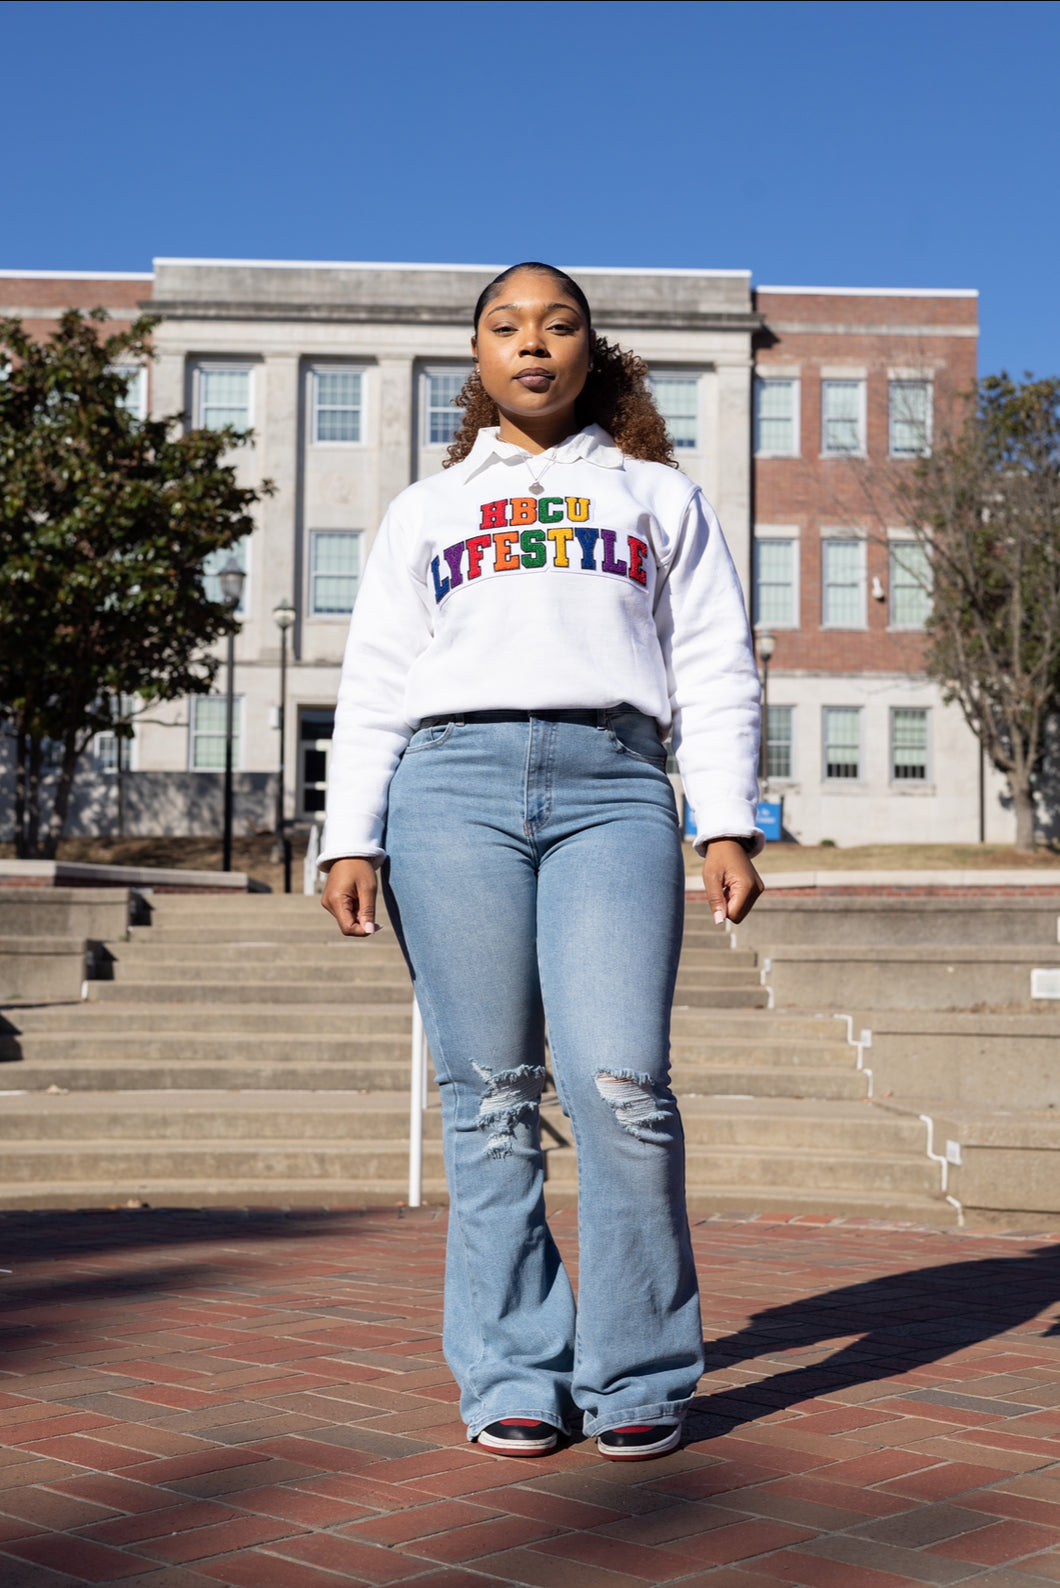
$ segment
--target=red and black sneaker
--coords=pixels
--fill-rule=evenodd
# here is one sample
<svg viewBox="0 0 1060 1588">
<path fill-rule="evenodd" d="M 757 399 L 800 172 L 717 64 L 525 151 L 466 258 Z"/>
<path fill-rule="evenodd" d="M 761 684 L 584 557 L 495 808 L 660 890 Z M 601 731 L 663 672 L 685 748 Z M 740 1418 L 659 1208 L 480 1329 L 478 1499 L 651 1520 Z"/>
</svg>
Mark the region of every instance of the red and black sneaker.
<svg viewBox="0 0 1060 1588">
<path fill-rule="evenodd" d="M 545 1455 L 556 1447 L 558 1438 L 557 1431 L 549 1424 L 533 1419 L 514 1417 L 496 1421 L 486 1426 L 477 1437 L 477 1442 L 485 1448 L 506 1456 L 533 1457 Z"/>
<path fill-rule="evenodd" d="M 614 1460 L 640 1460 L 651 1459 L 669 1453 L 679 1446 L 681 1438 L 681 1424 L 666 1423 L 629 1425 L 608 1430 L 598 1436 L 597 1447 L 601 1455 Z"/>
</svg>

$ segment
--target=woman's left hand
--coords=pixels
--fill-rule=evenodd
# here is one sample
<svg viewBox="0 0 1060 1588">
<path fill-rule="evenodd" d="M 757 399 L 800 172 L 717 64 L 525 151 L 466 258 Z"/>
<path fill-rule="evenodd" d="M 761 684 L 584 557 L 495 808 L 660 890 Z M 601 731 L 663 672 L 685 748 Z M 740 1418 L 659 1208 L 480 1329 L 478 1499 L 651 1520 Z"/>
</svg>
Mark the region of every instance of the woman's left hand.
<svg viewBox="0 0 1060 1588">
<path fill-rule="evenodd" d="M 737 924 L 745 918 L 763 892 L 764 885 L 751 860 L 741 844 L 736 839 L 720 838 L 709 841 L 703 866 L 703 880 L 715 924 L 722 924 L 727 918 Z"/>
</svg>

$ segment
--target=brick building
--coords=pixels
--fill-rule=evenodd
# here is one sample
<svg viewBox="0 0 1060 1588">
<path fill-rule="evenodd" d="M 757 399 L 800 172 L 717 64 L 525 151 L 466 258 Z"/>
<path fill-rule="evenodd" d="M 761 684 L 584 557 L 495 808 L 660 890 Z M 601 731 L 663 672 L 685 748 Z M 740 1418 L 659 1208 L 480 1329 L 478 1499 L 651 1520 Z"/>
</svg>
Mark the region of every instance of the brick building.
<svg viewBox="0 0 1060 1588">
<path fill-rule="evenodd" d="M 976 297 L 968 293 L 873 293 L 752 287 L 748 271 L 581 271 L 601 331 L 645 356 L 684 471 L 702 485 L 720 513 L 758 626 L 772 631 L 776 644 L 770 675 L 770 792 L 784 797 L 785 829 L 803 842 L 978 837 L 978 749 L 958 714 L 918 672 L 925 602 L 907 526 L 875 531 L 862 476 L 878 462 L 913 455 L 948 418 L 975 375 Z M 287 718 L 288 818 L 312 821 L 321 810 L 343 638 L 365 556 L 387 501 L 406 484 L 439 468 L 456 418 L 449 402 L 469 366 L 469 311 L 489 267 L 322 265 L 237 261 L 157 260 L 154 274 L 0 273 L 0 313 L 18 315 L 43 335 L 65 307 L 103 305 L 122 324 L 142 305 L 161 315 L 152 370 L 130 373 L 130 404 L 140 413 L 185 413 L 192 424 L 234 423 L 254 430 L 254 443 L 236 455 L 241 479 L 273 478 L 279 491 L 258 509 L 258 528 L 239 552 L 248 573 L 237 650 L 237 828 L 271 826 L 275 787 L 279 636 L 271 613 L 286 598 L 296 606 Z M 79 781 L 71 830 L 114 831 L 118 808 L 127 832 L 218 830 L 223 711 L 217 695 L 159 707 L 138 727 L 120 803 L 113 797 L 114 743 L 102 736 Z M 1012 836 L 996 779 L 987 777 L 988 837 Z"/>
<path fill-rule="evenodd" d="M 976 841 L 980 835 L 980 762 L 978 741 L 922 673 L 923 625 L 930 604 L 928 568 L 908 525 L 885 521 L 886 479 L 961 421 L 963 402 L 976 379 L 977 295 L 973 292 L 922 292 L 760 287 L 753 298 L 763 323 L 755 338 L 753 617 L 758 631 L 768 630 L 776 642 L 769 673 L 769 795 L 784 798 L 784 828 L 802 842 Z M 982 804 L 987 839 L 1012 837 L 1012 819 L 1002 804 L 1003 780 L 986 768 Z"/>
</svg>

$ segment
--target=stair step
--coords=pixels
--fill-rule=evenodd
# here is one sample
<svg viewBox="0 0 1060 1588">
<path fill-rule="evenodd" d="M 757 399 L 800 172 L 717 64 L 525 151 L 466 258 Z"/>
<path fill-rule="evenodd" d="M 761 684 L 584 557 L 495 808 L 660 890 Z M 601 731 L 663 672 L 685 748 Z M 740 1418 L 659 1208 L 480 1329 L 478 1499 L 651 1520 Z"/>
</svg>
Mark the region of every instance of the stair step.
<svg viewBox="0 0 1060 1588">
<path fill-rule="evenodd" d="M 163 1140 L 127 1140 L 111 1138 L 5 1142 L 3 1178 L 11 1185 L 22 1184 L 31 1197 L 39 1185 L 94 1181 L 112 1187 L 158 1180 L 208 1184 L 213 1179 L 272 1182 L 273 1199 L 289 1181 L 344 1181 L 355 1187 L 408 1176 L 408 1148 L 404 1142 L 324 1144 L 282 1140 L 250 1142 L 220 1138 L 198 1143 Z M 843 1154 L 807 1149 L 764 1154 L 742 1146 L 713 1146 L 688 1148 L 687 1182 L 690 1193 L 704 1193 L 714 1186 L 743 1186 L 759 1195 L 789 1184 L 823 1192 L 884 1192 L 927 1197 L 938 1184 L 937 1167 L 925 1159 L 862 1153 Z M 551 1147 L 546 1150 L 548 1182 L 576 1190 L 576 1162 L 572 1147 Z M 424 1177 L 443 1178 L 441 1142 L 425 1141 L 423 1157 Z"/>
<path fill-rule="evenodd" d="M 217 981 L 221 974 L 227 983 L 254 982 L 270 979 L 274 967 L 281 968 L 287 980 L 302 966 L 315 982 L 328 981 L 342 986 L 388 984 L 412 987 L 404 962 L 397 957 L 381 962 L 359 957 L 341 944 L 332 953 L 286 953 L 281 948 L 270 949 L 266 957 L 247 948 L 227 962 L 221 954 L 202 959 L 200 948 L 196 959 L 179 959 L 167 954 L 161 966 L 157 955 L 122 956 L 110 965 L 113 981 L 126 984 L 157 983 L 161 973 L 168 983 Z M 758 978 L 752 967 L 737 964 L 735 953 L 710 966 L 678 967 L 677 990 L 743 984 L 758 986 Z"/>
<path fill-rule="evenodd" d="M 294 1034 L 345 1035 L 365 1030 L 408 1034 L 411 1030 L 411 997 L 405 997 L 396 1002 L 344 1003 L 286 1012 L 282 1009 L 197 1005 L 191 1020 L 185 1004 L 152 1004 L 148 1012 L 140 1001 L 129 1004 L 93 1001 L 20 1009 L 7 1008 L 7 1024 L 18 1029 L 12 1035 L 59 1033 L 83 1035 L 91 1039 L 103 1033 L 163 1035 L 172 1029 L 178 1037 L 193 1040 L 198 1034 L 223 1032 L 238 1037 L 258 1031 L 276 1035 L 287 1025 Z M 5 1030 L 0 1018 L 0 1035 Z"/>
<path fill-rule="evenodd" d="M 334 1000 L 338 976 L 324 983 L 299 980 L 209 981 L 192 979 L 91 981 L 86 984 L 87 999 L 94 1002 L 187 1003 L 313 1004 Z M 766 1007 L 769 993 L 759 985 L 679 986 L 677 995 L 687 1007 Z M 356 981 L 357 997 L 364 1001 L 394 1002 L 411 995 L 411 985 L 406 978 L 403 984 L 396 981 Z"/>
<path fill-rule="evenodd" d="M 369 1141 L 408 1148 L 408 1105 L 403 1093 L 336 1091 L 298 1093 L 181 1091 L 71 1093 L 68 1098 L 29 1093 L 0 1114 L 0 1137 L 6 1152 L 24 1144 L 84 1143 L 84 1132 L 105 1136 L 109 1149 L 123 1142 L 149 1143 L 152 1151 L 167 1143 L 207 1150 L 212 1142 L 238 1142 L 261 1150 L 273 1143 L 321 1150 Z M 881 1118 L 870 1111 L 846 1112 L 842 1105 L 788 1103 L 780 1112 L 770 1100 L 699 1099 L 685 1099 L 685 1134 L 691 1151 L 767 1150 L 782 1153 L 803 1149 L 843 1159 L 862 1151 L 872 1157 L 905 1156 L 920 1167 L 924 1162 L 924 1131 L 919 1122 L 891 1115 Z M 543 1110 L 547 1144 L 556 1145 L 556 1132 L 570 1145 L 570 1128 L 554 1102 Z M 441 1116 L 437 1105 L 423 1114 L 426 1140 L 440 1141 Z"/>
<path fill-rule="evenodd" d="M 259 1034 L 226 1033 L 209 1034 L 192 1031 L 159 1036 L 144 1032 L 80 1035 L 76 1045 L 76 1058 L 82 1062 L 132 1061 L 178 1063 L 193 1050 L 198 1063 L 253 1062 L 283 1064 L 286 1060 L 398 1065 L 403 1064 L 407 1072 L 410 1055 L 410 1036 L 405 1033 L 362 1031 L 343 1034 L 290 1033 L 269 1038 Z M 21 1058 L 22 1063 L 73 1058 L 69 1033 L 27 1034 L 19 1039 L 0 1038 L 0 1061 Z"/>
<path fill-rule="evenodd" d="M 186 1030 L 160 1031 L 126 1027 L 115 1030 L 89 1029 L 87 1021 L 79 1030 L 29 1030 L 17 1036 L 0 1035 L 0 1062 L 25 1062 L 77 1057 L 80 1061 L 177 1061 L 193 1052 L 199 1061 L 213 1063 L 232 1061 L 274 1063 L 291 1061 L 364 1062 L 377 1058 L 396 1063 L 409 1060 L 411 1017 L 401 1026 L 365 1019 L 344 1031 L 275 1031 L 201 1030 L 190 1020 Z M 682 1080 L 718 1069 L 734 1072 L 775 1068 L 787 1072 L 854 1071 L 847 1053 L 822 1046 L 798 1048 L 789 1043 L 737 1042 L 713 1044 L 707 1039 L 679 1039 L 672 1044 L 673 1073 Z"/>
<path fill-rule="evenodd" d="M 352 1186 L 345 1181 L 289 1179 L 279 1188 L 274 1179 L 227 1181 L 219 1177 L 190 1187 L 179 1180 L 127 1181 L 106 1187 L 91 1179 L 36 1186 L 30 1200 L 24 1185 L 0 1180 L 0 1209 L 117 1208 L 131 1201 L 143 1202 L 154 1208 L 246 1207 L 342 1209 L 403 1205 L 408 1193 L 407 1179 L 378 1180 L 369 1185 Z M 948 1228 L 957 1225 L 957 1211 L 941 1197 L 864 1192 L 820 1193 L 795 1183 L 760 1194 L 741 1186 L 716 1186 L 705 1192 L 689 1192 L 688 1212 L 695 1221 L 726 1213 L 801 1215 L 903 1221 Z M 444 1207 L 449 1199 L 443 1180 L 424 1178 L 423 1205 Z M 567 1187 L 546 1186 L 546 1200 L 553 1209 L 575 1206 L 577 1198 Z"/>
<path fill-rule="evenodd" d="M 284 1006 L 253 1008 L 203 1000 L 194 1011 L 194 1031 L 227 1031 L 237 1035 L 254 1031 L 343 1032 L 361 1029 L 410 1030 L 412 993 L 406 987 L 401 997 L 388 1003 L 333 997 L 313 1006 L 284 1011 Z M 124 1003 L 111 997 L 108 1001 L 71 1001 L 46 1005 L 6 1005 L 6 1026 L 17 1032 L 149 1030 L 158 1034 L 171 1025 L 183 1033 L 189 1020 L 185 1003 L 152 1002 L 149 1015 L 140 1001 Z M 843 1023 L 812 1015 L 793 1016 L 760 1008 L 730 1008 L 717 1039 L 720 1044 L 752 1042 L 810 1044 L 845 1055 L 846 1061 L 853 1064 L 853 1049 L 846 1043 Z M 674 1003 L 671 1025 L 674 1041 L 698 1040 L 704 1036 L 703 1015 L 686 1004 Z M 5 1017 L 0 1015 L 0 1034 L 5 1030 Z M 92 985 L 101 989 L 112 984 L 100 983 Z"/>
<path fill-rule="evenodd" d="M 0 1070 L 0 1082 L 11 1089 L 38 1092 L 55 1085 L 85 1094 L 95 1090 L 178 1090 L 185 1088 L 224 1091 L 285 1090 L 291 1092 L 335 1089 L 361 1091 L 384 1090 L 407 1095 L 409 1083 L 409 1056 L 391 1064 L 379 1060 L 358 1065 L 338 1058 L 319 1063 L 289 1058 L 279 1063 L 251 1062 L 229 1057 L 211 1065 L 184 1053 L 170 1061 L 102 1058 L 80 1059 L 76 1055 L 30 1058 Z M 693 1097 L 815 1098 L 825 1100 L 862 1100 L 866 1092 L 866 1079 L 855 1071 L 801 1069 L 793 1072 L 779 1067 L 734 1069 L 719 1067 L 680 1070 L 675 1073 L 674 1086 L 682 1103 Z"/>
<path fill-rule="evenodd" d="M 154 1006 L 156 1002 L 178 1004 L 192 1003 L 281 1005 L 326 1003 L 334 1000 L 336 989 L 335 979 L 324 982 L 275 980 L 250 982 L 177 980 L 165 981 L 160 979 L 152 982 L 89 981 L 85 989 L 88 1001 L 105 1003 L 148 1004 Z M 411 986 L 406 977 L 404 983 L 394 982 L 361 983 L 357 985 L 357 998 L 363 1002 L 392 1003 L 411 1000 Z"/>
</svg>

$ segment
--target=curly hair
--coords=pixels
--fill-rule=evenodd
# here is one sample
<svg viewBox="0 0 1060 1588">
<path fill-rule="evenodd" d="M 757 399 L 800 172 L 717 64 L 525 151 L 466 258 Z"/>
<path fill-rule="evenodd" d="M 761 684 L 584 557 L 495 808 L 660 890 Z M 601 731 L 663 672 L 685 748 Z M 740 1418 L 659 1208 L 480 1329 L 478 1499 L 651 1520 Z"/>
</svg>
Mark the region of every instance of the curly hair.
<svg viewBox="0 0 1060 1588">
<path fill-rule="evenodd" d="M 648 381 L 648 367 L 638 355 L 611 343 L 592 330 L 587 299 L 574 281 L 560 270 L 536 261 L 510 267 L 486 287 L 475 308 L 475 325 L 503 281 L 517 270 L 529 269 L 552 276 L 568 290 L 586 315 L 592 350 L 592 367 L 576 403 L 575 422 L 579 429 L 595 423 L 608 432 L 625 456 L 677 466 L 665 422 L 655 403 Z M 449 447 L 443 467 L 449 467 L 467 457 L 481 428 L 499 424 L 498 406 L 485 390 L 476 369 L 472 371 L 452 403 L 463 411 L 462 421 Z"/>
</svg>

